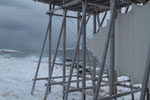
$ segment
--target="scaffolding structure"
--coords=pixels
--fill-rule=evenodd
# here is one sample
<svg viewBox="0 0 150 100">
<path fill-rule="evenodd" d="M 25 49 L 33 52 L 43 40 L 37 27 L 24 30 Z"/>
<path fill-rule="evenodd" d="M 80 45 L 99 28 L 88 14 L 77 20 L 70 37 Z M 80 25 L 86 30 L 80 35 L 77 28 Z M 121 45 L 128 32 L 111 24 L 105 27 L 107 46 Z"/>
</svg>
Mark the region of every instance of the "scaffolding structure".
<svg viewBox="0 0 150 100">
<path fill-rule="evenodd" d="M 145 3 L 148 1 L 146 0 L 35 0 L 37 1 L 49 4 L 49 10 L 47 13 L 49 16 L 49 22 L 44 40 L 39 60 L 34 79 L 33 80 L 33 84 L 31 94 L 33 94 L 36 83 L 36 81 L 41 80 L 47 80 L 46 89 L 45 93 L 44 100 L 48 99 L 47 98 L 48 93 L 51 92 L 51 86 L 54 85 L 59 85 L 63 86 L 63 100 L 68 100 L 68 97 L 69 93 L 78 91 L 83 93 L 82 94 L 82 100 L 86 100 L 86 95 L 92 95 L 94 100 L 110 100 L 127 95 L 131 95 L 132 96 L 132 100 L 134 100 L 134 93 L 141 91 L 141 95 L 140 100 L 144 100 L 149 76 L 150 66 L 150 48 L 149 51 L 147 63 L 145 74 L 145 78 L 143 80 L 142 88 L 137 87 L 129 85 L 121 84 L 126 82 L 130 82 L 130 80 L 117 81 L 117 74 L 115 71 L 115 63 L 114 65 L 115 59 L 115 20 L 117 17 L 117 13 L 122 7 L 126 7 L 126 11 L 124 12 L 127 12 L 129 7 L 132 3 Z M 105 19 L 109 10 L 110 12 L 110 20 L 109 33 L 106 40 L 107 40 L 104 50 L 100 65 L 100 69 L 98 75 L 96 75 L 96 67 L 95 63 L 96 59 L 97 58 L 93 57 L 93 62 L 90 61 L 88 51 L 86 45 L 86 25 L 88 21 L 90 16 L 93 16 L 93 34 L 97 33 L 96 25 L 97 23 L 99 28 L 102 26 Z M 77 41 L 74 54 L 73 56 L 69 75 L 66 75 L 66 23 L 66 19 L 69 18 L 77 19 Z M 59 16 L 63 18 L 62 22 L 59 37 L 57 43 L 56 49 L 54 55 L 52 63 L 51 60 L 51 49 L 52 33 L 52 17 L 55 16 Z M 39 70 L 42 57 L 46 42 L 48 35 L 49 37 L 49 62 L 48 77 L 41 78 L 37 78 Z M 52 77 L 53 71 L 55 66 L 55 62 L 57 55 L 60 42 L 60 41 L 63 34 L 63 65 L 62 63 L 63 71 L 62 76 L 60 76 Z M 80 77 L 79 72 L 79 60 L 80 54 L 79 52 L 80 42 L 82 39 L 82 77 Z M 105 86 L 109 86 L 110 90 L 109 96 L 100 96 L 99 91 L 100 93 L 100 87 L 104 87 Z M 109 71 L 105 71 L 105 62 L 108 51 L 108 50 L 109 45 L 110 47 L 110 62 Z M 117 86 L 121 86 L 132 90 L 127 92 L 121 93 L 117 93 Z M 73 16 L 67 15 L 67 11 L 73 11 L 77 12 L 77 16 Z M 86 64 L 88 63 L 90 71 L 90 79 L 86 74 Z M 77 65 L 77 74 L 73 75 L 74 66 L 75 62 Z M 88 80 L 92 81 L 92 86 L 88 86 L 86 83 L 87 79 Z M 59 10 L 63 10 L 63 15 L 54 13 Z M 99 15 L 101 13 L 105 13 L 101 21 L 100 22 Z M 56 79 L 59 78 L 63 80 L 61 82 L 57 82 L 51 79 Z M 77 87 L 72 87 L 70 83 L 77 83 Z M 103 78 L 107 78 L 109 80 L 107 81 L 103 80 Z M 104 77 L 105 72 L 107 72 L 107 77 Z M 76 80 L 72 80 L 72 77 L 76 77 Z M 82 83 L 82 87 L 79 86 L 80 81 Z M 92 92 L 86 91 L 90 89 Z M 86 62 L 87 60 L 88 58 L 88 62 Z M 106 84 L 102 84 L 102 82 L 104 83 Z"/>
</svg>

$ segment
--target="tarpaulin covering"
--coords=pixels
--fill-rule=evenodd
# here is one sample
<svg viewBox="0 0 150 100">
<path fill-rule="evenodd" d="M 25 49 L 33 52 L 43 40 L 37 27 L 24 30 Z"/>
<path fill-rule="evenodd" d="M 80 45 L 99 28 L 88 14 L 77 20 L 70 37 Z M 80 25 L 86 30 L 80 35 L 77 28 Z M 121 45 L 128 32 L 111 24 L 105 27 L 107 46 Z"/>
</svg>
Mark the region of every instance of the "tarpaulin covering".
<svg viewBox="0 0 150 100">
<path fill-rule="evenodd" d="M 132 5 L 132 10 L 129 12 L 125 14 L 119 13 L 115 23 L 115 70 L 117 71 L 117 75 L 122 76 L 128 76 L 131 80 L 132 84 L 139 83 L 140 83 L 143 81 L 143 77 L 145 69 L 147 57 L 148 49 L 150 41 L 150 2 L 149 2 L 146 4 L 141 6 L 139 5 Z M 92 39 L 88 41 L 87 48 L 92 52 L 94 56 L 98 57 L 99 61 L 101 62 L 102 55 L 104 51 L 103 52 L 104 45 L 106 41 L 106 36 L 108 35 L 109 25 L 110 27 L 109 21 L 107 25 L 107 26 L 100 29 L 99 33 L 94 35 Z M 107 60 L 106 61 L 106 65 L 110 66 L 109 65 L 109 59 L 110 59 L 109 55 L 110 55 L 108 50 Z M 150 88 L 150 83 L 149 86 Z"/>
</svg>

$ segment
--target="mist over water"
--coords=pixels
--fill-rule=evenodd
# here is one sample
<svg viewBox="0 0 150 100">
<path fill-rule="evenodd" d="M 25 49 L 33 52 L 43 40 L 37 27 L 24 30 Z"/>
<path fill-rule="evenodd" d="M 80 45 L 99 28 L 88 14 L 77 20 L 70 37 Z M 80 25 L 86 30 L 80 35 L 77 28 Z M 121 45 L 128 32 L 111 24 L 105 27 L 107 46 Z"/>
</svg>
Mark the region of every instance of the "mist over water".
<svg viewBox="0 0 150 100">
<path fill-rule="evenodd" d="M 0 56 L 2 56 L 6 58 L 12 58 L 10 57 L 22 59 L 27 59 L 29 60 L 38 62 L 40 55 L 41 51 L 31 50 L 17 51 L 17 50 L 1 49 L 0 50 Z M 72 63 L 70 62 L 72 61 L 75 50 L 76 49 L 67 49 L 66 52 L 66 62 Z M 59 49 L 56 57 L 56 63 L 62 63 L 63 59 L 63 50 L 61 49 Z M 45 50 L 42 57 L 42 62 L 48 63 L 49 51 L 47 50 Z M 53 59 L 55 52 L 54 48 L 51 53 L 51 62 L 53 62 Z M 80 64 L 83 64 L 81 63 L 82 59 L 82 53 L 83 55 L 81 48 L 79 54 L 80 54 L 80 58 L 79 61 L 80 59 Z M 92 59 L 92 54 L 93 53 L 89 52 L 90 60 L 92 66 L 93 57 Z M 98 68 L 99 64 L 98 59 L 96 65 Z M 88 59 L 86 59 L 87 67 L 89 63 L 88 64 Z"/>
</svg>

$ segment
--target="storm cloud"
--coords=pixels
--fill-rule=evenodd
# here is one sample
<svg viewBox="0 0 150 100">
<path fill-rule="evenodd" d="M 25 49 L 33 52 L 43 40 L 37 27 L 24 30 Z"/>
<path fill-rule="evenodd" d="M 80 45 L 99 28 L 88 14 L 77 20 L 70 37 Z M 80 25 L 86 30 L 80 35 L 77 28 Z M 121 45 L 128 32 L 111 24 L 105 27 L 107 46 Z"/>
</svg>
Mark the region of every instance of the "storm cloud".
<svg viewBox="0 0 150 100">
<path fill-rule="evenodd" d="M 48 23 L 49 17 L 46 13 L 48 10 L 48 5 L 40 3 L 30 0 L 0 0 L 0 49 L 6 49 L 25 50 L 40 50 L 43 42 L 44 37 Z M 52 38 L 52 48 L 55 48 L 57 42 L 60 29 L 61 21 L 62 23 L 62 18 L 58 17 L 53 17 Z M 69 48 L 74 47 L 76 39 L 75 33 L 76 35 L 76 29 L 71 22 L 68 22 L 67 31 L 67 47 Z M 60 49 L 62 46 L 62 42 L 60 45 Z"/>
</svg>

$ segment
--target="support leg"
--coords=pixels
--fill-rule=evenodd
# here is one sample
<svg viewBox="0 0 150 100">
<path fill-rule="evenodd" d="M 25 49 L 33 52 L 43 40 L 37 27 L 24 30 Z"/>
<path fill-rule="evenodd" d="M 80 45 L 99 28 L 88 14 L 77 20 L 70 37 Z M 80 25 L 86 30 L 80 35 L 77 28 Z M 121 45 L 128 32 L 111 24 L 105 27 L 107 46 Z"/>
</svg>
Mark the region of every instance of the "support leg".
<svg viewBox="0 0 150 100">
<path fill-rule="evenodd" d="M 87 52 L 87 56 L 88 62 L 90 73 L 92 79 L 91 82 L 92 80 L 92 85 L 95 86 L 95 85 L 94 82 L 95 84 L 94 78 L 95 80 L 94 75 L 94 74 L 91 67 L 91 63 L 88 50 L 86 47 Z"/>
<path fill-rule="evenodd" d="M 67 81 L 66 80 L 66 18 L 64 19 L 65 21 L 64 22 L 63 35 L 63 82 Z M 63 100 L 64 100 L 64 98 L 65 92 L 64 94 L 65 90 L 65 87 L 63 87 Z M 64 13 L 65 15 L 65 11 L 64 9 Z"/>
<path fill-rule="evenodd" d="M 51 49 L 52 45 L 51 47 L 52 43 L 52 17 L 51 16 L 53 15 L 50 15 L 50 20 L 49 18 L 50 22 L 49 33 L 49 56 L 48 69 L 48 76 L 50 76 L 50 72 L 51 64 Z M 52 9 L 51 4 L 51 0 L 50 0 L 49 5 L 49 11 Z M 50 93 L 51 90 L 51 85 L 49 91 Z"/>
<path fill-rule="evenodd" d="M 147 100 L 150 100 L 149 97 L 149 89 L 147 87 Z"/>
<path fill-rule="evenodd" d="M 115 86 L 116 88 L 115 83 L 115 18 L 111 21 L 113 21 L 112 24 L 111 30 L 110 45 L 110 81 L 109 79 L 110 85 L 110 95 L 115 95 L 116 92 L 114 91 L 116 91 Z M 116 14 L 116 10 L 116 6 L 114 6 L 116 4 L 116 1 L 114 0 L 110 0 L 111 3 L 110 4 L 111 9 L 113 9 L 113 7 L 114 7 L 115 10 L 113 10 L 115 11 L 111 10 L 111 14 L 114 13 Z"/>
<path fill-rule="evenodd" d="M 106 40 L 106 44 L 104 48 L 104 52 L 102 58 L 102 60 L 100 61 L 102 61 L 100 65 L 99 76 L 98 77 L 96 89 L 94 97 L 94 100 L 98 100 L 98 97 L 100 89 L 102 78 L 104 67 L 107 54 L 109 44 L 110 38 L 112 32 L 111 31 L 112 28 L 111 28 L 113 24 L 113 21 L 115 17 L 114 18 L 114 14 L 112 13 L 110 25 L 109 32 L 108 36 Z M 112 9 L 113 11 L 114 12 L 115 9 L 114 5 L 115 7 L 115 2 L 112 8 L 114 9 Z M 115 1 L 116 0 L 114 0 L 114 1 Z"/>
<path fill-rule="evenodd" d="M 96 57 L 93 57 L 93 72 L 94 80 L 96 77 Z M 96 34 L 96 14 L 94 14 L 93 17 L 93 34 Z M 93 82 L 93 86 L 95 86 L 95 81 Z M 95 89 L 93 89 L 93 92 L 95 92 Z"/>
<path fill-rule="evenodd" d="M 98 24 L 99 28 L 97 31 L 97 33 L 103 24 L 107 14 L 107 12 L 105 12 L 105 13 L 100 24 L 99 26 Z"/>
<path fill-rule="evenodd" d="M 131 96 L 132 100 L 134 100 L 134 94 L 132 92 Z M 130 86 L 132 86 L 131 83 L 131 81 L 128 82 L 130 82 Z M 133 90 L 131 87 L 131 92 Z"/>
<path fill-rule="evenodd" d="M 49 22 L 46 33 L 42 47 L 41 54 L 40 52 L 40 57 L 38 63 L 36 71 L 34 78 L 32 87 L 31 94 L 33 94 L 36 82 L 36 80 L 39 70 L 41 62 L 42 57 L 44 50 L 46 42 L 46 40 L 47 38 L 50 25 L 50 20 Z M 52 16 L 51 15 L 51 17 L 52 17 Z"/>
<path fill-rule="evenodd" d="M 82 54 L 83 52 L 82 57 L 82 88 L 86 87 L 86 17 L 84 17 L 83 22 L 82 35 L 83 33 L 82 39 L 83 37 L 82 42 Z M 86 94 L 82 92 L 82 100 L 86 100 Z M 85 2 L 82 3 L 83 13 L 84 11 Z"/>
<path fill-rule="evenodd" d="M 83 20 L 86 16 L 87 2 L 84 7 L 84 12 L 83 13 L 81 25 L 78 37 L 75 51 L 73 58 L 71 67 L 69 76 L 67 84 L 65 96 L 65 100 L 69 99 L 68 98 L 68 94 L 71 81 L 72 78 L 73 68 L 75 61 L 77 53 L 78 52 L 77 49 L 79 45 L 80 40 L 82 32 L 83 25 L 83 23 L 84 25 Z"/>
<path fill-rule="evenodd" d="M 49 88 L 51 83 L 51 79 L 52 75 L 55 62 L 58 50 L 59 46 L 62 33 L 64 25 L 65 18 L 67 13 L 67 10 L 65 10 L 65 12 L 63 16 L 63 19 L 60 32 L 59 37 L 57 44 L 56 50 L 55 53 L 53 60 L 53 61 L 50 71 L 50 76 L 48 78 L 48 83 L 46 87 L 45 95 L 44 96 L 44 100 L 48 99 L 47 98 Z"/>
<path fill-rule="evenodd" d="M 150 69 L 150 45 L 149 43 L 149 48 L 148 53 L 146 65 L 144 76 L 143 78 L 142 89 L 140 97 L 140 100 L 145 100 L 145 96 L 148 83 L 149 79 Z"/>
<path fill-rule="evenodd" d="M 77 55 L 77 88 L 79 88 L 79 76 L 80 78 L 79 73 L 79 68 L 80 54 L 80 48 L 79 50 L 80 45 L 80 43 L 77 48 L 77 52 L 78 50 Z M 77 24 L 77 34 L 78 32 L 77 36 L 78 38 L 79 34 L 80 22 L 81 17 L 79 11 L 78 13 L 77 17 L 78 15 Z"/>
</svg>

